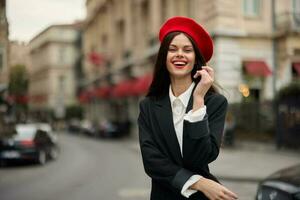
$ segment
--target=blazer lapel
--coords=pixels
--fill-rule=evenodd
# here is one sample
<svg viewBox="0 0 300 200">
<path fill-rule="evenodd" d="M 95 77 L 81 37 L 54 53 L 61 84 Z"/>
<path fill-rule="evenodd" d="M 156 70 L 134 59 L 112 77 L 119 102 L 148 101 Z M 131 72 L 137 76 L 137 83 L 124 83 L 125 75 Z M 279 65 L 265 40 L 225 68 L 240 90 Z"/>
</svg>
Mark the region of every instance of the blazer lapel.
<svg viewBox="0 0 300 200">
<path fill-rule="evenodd" d="M 188 113 L 191 109 L 192 111 L 193 103 L 193 93 L 195 89 L 197 85 L 195 85 L 195 87 L 194 87 L 191 95 L 189 99 L 189 100 L 185 113 Z M 184 138 L 186 133 L 185 132 L 185 123 L 183 123 L 183 142 L 182 140 L 183 144 L 182 145 L 183 159 L 185 158 L 185 148 L 189 148 L 186 146 L 186 142 Z"/>
<path fill-rule="evenodd" d="M 180 147 L 177 139 L 175 130 L 173 122 L 172 112 L 171 107 L 170 100 L 168 95 L 165 95 L 164 97 L 156 101 L 155 112 L 160 127 L 165 138 L 167 144 L 173 156 L 179 164 L 182 164 L 182 158 L 180 150 Z"/>
<path fill-rule="evenodd" d="M 185 113 L 188 113 L 191 109 L 192 111 L 193 101 L 193 95 L 191 95 L 186 109 Z"/>
</svg>

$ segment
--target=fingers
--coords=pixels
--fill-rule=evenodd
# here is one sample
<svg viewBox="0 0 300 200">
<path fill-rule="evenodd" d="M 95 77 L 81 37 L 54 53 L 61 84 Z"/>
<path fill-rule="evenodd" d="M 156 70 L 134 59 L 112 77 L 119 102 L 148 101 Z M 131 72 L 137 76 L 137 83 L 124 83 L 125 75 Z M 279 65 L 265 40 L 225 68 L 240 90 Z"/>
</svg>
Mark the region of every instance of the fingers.
<svg viewBox="0 0 300 200">
<path fill-rule="evenodd" d="M 209 75 L 209 76 L 213 81 L 214 79 L 214 71 L 211 67 L 207 66 L 202 66 L 202 69 L 197 71 L 194 76 L 194 78 L 196 78 L 200 76 L 202 76 Z"/>
<path fill-rule="evenodd" d="M 225 187 L 224 194 L 230 197 L 230 199 L 238 199 L 238 196 L 237 195 L 226 188 Z"/>
<path fill-rule="evenodd" d="M 201 77 L 203 77 L 200 79 L 206 82 L 212 82 L 214 81 L 213 77 L 211 77 L 207 71 L 203 69 L 201 70 L 196 71 L 195 75 L 193 76 L 194 78 Z"/>
<path fill-rule="evenodd" d="M 197 70 L 193 77 L 196 78 L 202 75 L 202 73 L 201 75 L 202 70 L 198 70 L 198 72 Z"/>
<path fill-rule="evenodd" d="M 219 194 L 212 195 L 214 194 L 210 195 L 208 195 L 209 199 L 216 200 L 214 199 L 225 200 L 237 200 L 238 198 L 236 195 L 234 196 L 229 195 L 227 192 L 223 191 L 224 192 L 220 192 Z"/>
<path fill-rule="evenodd" d="M 225 200 L 237 200 L 238 198 L 238 196 L 234 193 L 230 191 L 230 190 L 223 186 L 221 186 L 222 188 L 218 196 L 218 199 Z"/>
<path fill-rule="evenodd" d="M 238 199 L 237 195 L 232 192 L 228 189 L 222 185 L 213 181 L 208 179 L 204 179 L 203 181 L 202 179 L 202 184 L 199 190 L 200 191 L 201 191 L 211 200 L 236 200 Z"/>
<path fill-rule="evenodd" d="M 208 66 L 202 66 L 202 69 L 206 70 L 211 77 L 214 78 L 214 72 L 213 68 L 212 68 Z"/>
<path fill-rule="evenodd" d="M 223 191 L 222 191 L 224 195 L 223 195 L 222 199 L 229 200 L 234 200 L 238 199 L 238 196 L 234 193 L 229 190 L 225 187 L 223 187 Z"/>
</svg>

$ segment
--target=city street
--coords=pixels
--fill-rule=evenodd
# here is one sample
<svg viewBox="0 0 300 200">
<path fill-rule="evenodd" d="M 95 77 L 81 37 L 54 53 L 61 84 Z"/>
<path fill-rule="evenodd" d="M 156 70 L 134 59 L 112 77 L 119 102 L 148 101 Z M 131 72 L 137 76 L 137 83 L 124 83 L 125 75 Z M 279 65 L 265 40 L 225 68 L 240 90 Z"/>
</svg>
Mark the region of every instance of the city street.
<svg viewBox="0 0 300 200">
<path fill-rule="evenodd" d="M 177 168 L 168 164 L 168 160 L 180 161 L 181 149 L 185 167 L 204 175 L 211 173 L 227 188 L 237 194 L 239 200 L 254 200 L 258 189 L 257 199 L 282 199 L 281 195 L 298 195 L 298 191 L 294 190 L 294 180 L 299 172 L 293 169 L 300 166 L 300 17 L 300 0 L 282 1 L 253 1 L 182 0 L 178 1 L 164 0 L 132 0 L 128 1 L 80 0 L 27 0 L 0 0 L 0 200 L 150 200 L 151 180 L 144 171 L 138 137 L 140 130 L 141 142 L 145 139 L 149 157 L 149 170 L 158 180 L 162 172 L 168 179 Z M 155 196 L 167 197 L 169 190 L 154 182 Z M 16 162 L 6 163 L 6 159 L 32 159 L 36 163 Z M 175 186 L 186 174 L 183 169 L 174 179 Z M 161 144 L 158 151 L 151 142 Z M 273 177 L 282 179 L 283 184 L 278 183 Z M 162 171 L 155 170 L 156 165 L 162 166 Z M 55 159 L 46 163 L 47 157 Z M 209 172 L 206 166 L 209 160 Z"/>
<path fill-rule="evenodd" d="M 134 141 L 130 140 L 101 140 L 67 134 L 60 134 L 61 153 L 57 161 L 51 162 L 44 166 L 32 165 L 22 165 L 0 168 L 0 188 L 1 200 L 54 200 L 80 200 L 84 199 L 89 200 L 118 200 L 116 199 L 144 200 L 149 199 L 149 180 L 144 174 L 139 152 Z M 249 200 L 253 199 L 257 185 L 253 180 L 248 182 L 244 180 L 237 182 L 233 180 L 224 180 L 223 184 L 238 194 L 242 200 Z"/>
<path fill-rule="evenodd" d="M 94 140 L 89 138 L 73 136 L 64 134 L 59 137 L 61 141 L 61 154 L 57 161 L 51 162 L 42 167 L 35 165 L 31 165 L 2 168 L 0 170 L 0 188 L 1 200 L 42 200 L 40 199 L 49 200 L 80 200 L 85 199 L 89 200 L 98 199 L 108 200 L 123 199 L 146 199 L 148 186 L 142 170 L 142 164 L 137 153 L 132 151 L 125 146 L 124 142 L 116 141 L 108 141 Z"/>
</svg>

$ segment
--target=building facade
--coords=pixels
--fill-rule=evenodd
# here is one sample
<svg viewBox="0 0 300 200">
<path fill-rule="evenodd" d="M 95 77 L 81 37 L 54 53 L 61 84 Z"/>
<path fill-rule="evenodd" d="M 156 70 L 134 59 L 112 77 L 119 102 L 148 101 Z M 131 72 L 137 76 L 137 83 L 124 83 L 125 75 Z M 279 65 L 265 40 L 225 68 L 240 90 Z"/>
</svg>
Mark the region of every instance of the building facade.
<svg viewBox="0 0 300 200">
<path fill-rule="evenodd" d="M 4 87 L 6 87 L 8 83 L 8 76 L 9 70 L 8 66 L 9 66 L 8 60 L 9 50 L 9 42 L 8 38 L 9 34 L 8 29 L 8 23 L 6 13 L 6 0 L 0 0 L 0 85 Z"/>
<path fill-rule="evenodd" d="M 158 36 L 159 29 L 163 22 L 170 17 L 177 15 L 191 17 L 204 26 L 210 33 L 214 41 L 214 54 L 209 64 L 215 69 L 217 83 L 222 86 L 224 95 L 228 98 L 230 103 L 238 103 L 246 99 L 261 102 L 272 100 L 277 90 L 287 84 L 294 78 L 298 79 L 300 71 L 299 67 L 300 55 L 299 51 L 300 45 L 299 28 L 300 4 L 299 0 L 231 0 L 227 1 L 207 0 L 102 0 L 86 0 L 87 16 L 83 35 L 83 64 L 85 75 L 84 80 L 81 81 L 82 95 L 86 106 L 87 118 L 94 120 L 105 118 L 116 120 L 128 119 L 135 124 L 138 111 L 138 102 L 144 93 L 136 95 L 131 94 L 134 85 L 121 95 L 114 95 L 114 91 L 118 92 L 118 86 L 151 74 L 154 64 L 159 45 Z M 97 96 L 97 89 L 111 87 L 111 96 Z M 95 59 L 89 59 L 94 56 L 100 61 L 95 63 Z"/>
<path fill-rule="evenodd" d="M 9 43 L 9 47 L 10 51 L 9 58 L 10 67 L 12 67 L 18 65 L 23 65 L 25 66 L 27 70 L 31 70 L 29 68 L 31 65 L 30 57 L 29 52 L 29 46 L 24 42 L 14 41 L 10 41 Z"/>
<path fill-rule="evenodd" d="M 275 53 L 275 61 L 277 70 L 275 75 L 278 81 L 276 81 L 276 88 L 281 88 L 289 83 L 294 80 L 299 80 L 300 68 L 300 5 L 300 0 L 287 0 L 289 1 L 279 0 L 275 6 L 276 11 L 275 16 L 275 21 L 274 25 L 275 29 L 274 33 Z"/>
<path fill-rule="evenodd" d="M 53 25 L 47 28 L 32 39 L 29 43 L 31 61 L 31 65 L 29 71 L 30 76 L 29 87 L 30 110 L 34 112 L 53 112 L 56 118 L 61 118 L 65 116 L 65 112 L 66 106 L 74 104 L 77 102 L 76 95 L 75 68 L 79 58 L 80 58 L 80 50 L 78 47 L 78 41 L 80 38 L 80 29 L 78 24 L 70 24 L 65 25 Z"/>
</svg>

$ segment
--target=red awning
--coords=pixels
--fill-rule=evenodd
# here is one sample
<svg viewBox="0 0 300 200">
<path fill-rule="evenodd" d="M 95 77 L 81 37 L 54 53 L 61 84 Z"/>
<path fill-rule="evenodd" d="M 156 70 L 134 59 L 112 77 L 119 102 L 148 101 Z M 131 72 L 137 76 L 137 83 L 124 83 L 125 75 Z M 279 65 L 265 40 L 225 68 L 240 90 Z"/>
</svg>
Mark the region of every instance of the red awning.
<svg viewBox="0 0 300 200">
<path fill-rule="evenodd" d="M 271 75 L 272 73 L 272 72 L 268 66 L 264 61 L 245 61 L 244 64 L 245 69 L 248 74 L 250 75 L 257 76 L 261 76 L 265 77 Z"/>
<path fill-rule="evenodd" d="M 100 54 L 95 52 L 91 52 L 88 56 L 89 60 L 93 65 L 97 65 L 97 66 L 102 64 L 104 61 L 104 57 Z"/>
<path fill-rule="evenodd" d="M 135 82 L 133 86 L 132 91 L 133 95 L 138 95 L 145 94 L 148 90 L 153 78 L 152 74 L 148 74 L 138 78 Z"/>
<path fill-rule="evenodd" d="M 91 91 L 84 91 L 80 93 L 79 98 L 80 103 L 88 103 L 90 101 L 91 97 Z"/>
<path fill-rule="evenodd" d="M 21 95 L 16 97 L 16 102 L 20 104 L 27 104 L 29 101 L 29 99 L 27 95 Z"/>
<path fill-rule="evenodd" d="M 298 63 L 293 63 L 292 65 L 295 70 L 300 77 L 300 62 Z"/>
<path fill-rule="evenodd" d="M 30 102 L 37 103 L 43 103 L 47 101 L 48 96 L 45 94 L 35 94 L 37 95 L 33 95 L 29 97 L 30 101 Z"/>
<path fill-rule="evenodd" d="M 10 101 L 20 104 L 27 104 L 29 101 L 29 97 L 26 95 L 11 95 L 8 97 L 10 100 Z"/>
<path fill-rule="evenodd" d="M 108 86 L 104 87 L 102 87 L 96 88 L 96 89 L 95 93 L 96 97 L 101 98 L 105 98 L 109 97 L 111 90 L 112 89 Z"/>
<path fill-rule="evenodd" d="M 114 97 L 124 97 L 132 95 L 132 89 L 134 82 L 133 80 L 125 80 L 127 81 L 123 81 L 119 83 L 115 86 L 114 87 L 112 90 L 111 95 Z"/>
</svg>

